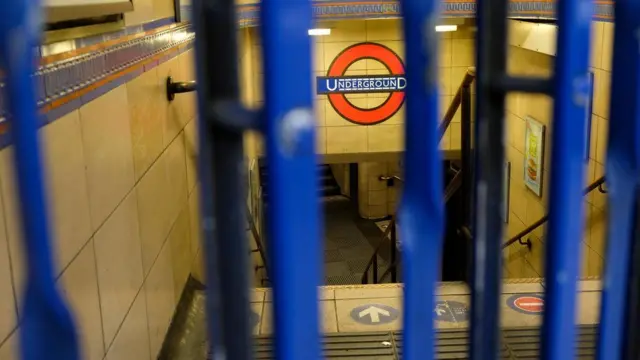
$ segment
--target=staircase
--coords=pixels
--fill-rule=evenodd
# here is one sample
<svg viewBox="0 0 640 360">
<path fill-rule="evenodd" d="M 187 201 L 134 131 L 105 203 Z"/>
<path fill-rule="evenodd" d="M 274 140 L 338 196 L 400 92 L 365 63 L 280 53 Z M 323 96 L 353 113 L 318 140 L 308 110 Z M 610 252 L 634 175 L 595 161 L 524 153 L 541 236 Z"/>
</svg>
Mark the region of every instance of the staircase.
<svg viewBox="0 0 640 360">
<path fill-rule="evenodd" d="M 331 170 L 330 164 L 320 164 L 318 167 L 318 175 L 320 180 L 319 189 L 319 197 L 324 198 L 334 196 L 341 195 L 341 190 Z M 267 166 L 264 162 L 260 162 L 259 168 L 260 184 L 262 188 L 263 200 L 265 205 L 269 203 L 269 195 L 268 191 L 269 187 L 268 185 L 269 179 L 267 168 Z"/>
</svg>

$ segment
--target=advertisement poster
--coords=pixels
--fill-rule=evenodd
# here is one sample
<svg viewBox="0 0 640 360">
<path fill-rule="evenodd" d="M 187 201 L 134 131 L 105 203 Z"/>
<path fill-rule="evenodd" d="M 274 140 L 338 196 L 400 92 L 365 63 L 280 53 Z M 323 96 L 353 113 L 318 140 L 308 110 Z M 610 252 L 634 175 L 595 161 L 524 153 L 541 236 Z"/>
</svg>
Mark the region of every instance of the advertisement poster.
<svg viewBox="0 0 640 360">
<path fill-rule="evenodd" d="M 544 144 L 545 128 L 543 124 L 530 117 L 526 117 L 526 124 L 525 147 L 524 178 L 526 186 L 538 196 L 542 196 L 542 173 L 544 154 Z"/>
<path fill-rule="evenodd" d="M 506 161 L 504 166 L 503 199 L 503 206 L 502 211 L 503 215 L 504 223 L 509 223 L 509 207 L 510 197 L 509 199 L 510 191 L 510 181 L 511 163 Z"/>
</svg>

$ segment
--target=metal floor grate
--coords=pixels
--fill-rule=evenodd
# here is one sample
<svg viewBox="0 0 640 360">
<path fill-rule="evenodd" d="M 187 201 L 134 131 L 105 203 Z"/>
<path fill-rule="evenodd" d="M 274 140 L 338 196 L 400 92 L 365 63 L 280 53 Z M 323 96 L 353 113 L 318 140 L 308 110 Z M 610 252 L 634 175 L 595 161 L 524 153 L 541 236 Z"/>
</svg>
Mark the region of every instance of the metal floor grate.
<svg viewBox="0 0 640 360">
<path fill-rule="evenodd" d="M 363 333 L 345 333 L 325 334 L 323 338 L 323 358 L 330 359 L 402 360 L 402 332 L 365 332 Z M 540 346 L 539 333 L 539 328 L 510 328 L 502 330 L 502 344 L 500 360 L 538 359 Z M 469 344 L 469 337 L 466 329 L 456 329 L 454 330 L 439 330 L 437 334 L 436 359 L 468 359 L 467 352 Z M 576 359 L 595 359 L 595 342 L 597 329 L 593 326 L 579 326 Z M 272 339 L 269 337 L 261 336 L 255 338 L 256 359 L 274 359 Z"/>
</svg>

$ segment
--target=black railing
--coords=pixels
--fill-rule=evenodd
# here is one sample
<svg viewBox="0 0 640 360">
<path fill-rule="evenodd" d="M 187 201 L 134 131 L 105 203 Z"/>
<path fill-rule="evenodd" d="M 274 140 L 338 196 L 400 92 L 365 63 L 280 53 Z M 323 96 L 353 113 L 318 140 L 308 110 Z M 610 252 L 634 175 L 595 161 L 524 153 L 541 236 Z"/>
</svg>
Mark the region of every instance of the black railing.
<svg viewBox="0 0 640 360">
<path fill-rule="evenodd" d="M 459 108 L 461 108 L 461 133 L 462 167 L 448 184 L 444 191 L 444 199 L 445 205 L 453 196 L 461 187 L 464 191 L 463 198 L 467 199 L 471 197 L 472 170 L 471 127 L 471 87 L 476 75 L 474 67 L 469 67 L 439 126 L 439 134 L 441 139 L 446 132 Z M 369 271 L 372 271 L 372 283 L 376 284 L 390 274 L 392 283 L 397 281 L 397 266 L 400 260 L 396 258 L 397 220 L 394 216 L 389 224 L 366 266 L 361 281 L 364 285 L 369 283 Z M 378 258 L 380 251 L 389 239 L 390 264 L 378 279 Z M 396 180 L 403 182 L 402 178 L 395 176 L 380 176 L 379 180 L 388 182 Z M 465 199 L 465 222 L 470 215 L 466 212 L 471 203 Z"/>
<path fill-rule="evenodd" d="M 251 251 L 253 253 L 257 252 L 260 256 L 261 264 L 254 265 L 254 273 L 258 274 L 261 269 L 264 269 L 265 276 L 259 279 L 262 286 L 263 286 L 270 281 L 269 270 L 267 260 L 266 252 L 263 245 L 261 237 L 250 211 L 247 211 L 247 221 L 249 225 L 249 229 L 256 244 L 256 249 Z"/>
<path fill-rule="evenodd" d="M 369 282 L 368 276 L 370 268 L 372 271 L 372 283 L 374 284 L 378 283 L 378 256 L 380 251 L 387 242 L 386 239 L 390 239 L 389 246 L 391 261 L 395 262 L 397 236 L 396 225 L 396 218 L 392 217 L 383 234 L 381 239 L 376 247 L 373 254 L 367 264 L 361 279 L 362 284 L 368 284 Z M 395 273 L 391 276 L 395 279 L 396 274 Z"/>
</svg>

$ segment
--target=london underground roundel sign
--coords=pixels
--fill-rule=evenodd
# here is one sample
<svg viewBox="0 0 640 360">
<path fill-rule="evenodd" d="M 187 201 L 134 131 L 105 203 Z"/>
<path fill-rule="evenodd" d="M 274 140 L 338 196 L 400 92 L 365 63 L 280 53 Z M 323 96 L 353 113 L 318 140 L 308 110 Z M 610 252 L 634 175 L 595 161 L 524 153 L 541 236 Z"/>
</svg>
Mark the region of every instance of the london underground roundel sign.
<svg viewBox="0 0 640 360">
<path fill-rule="evenodd" d="M 383 122 L 391 117 L 402 107 L 405 97 L 404 90 L 406 86 L 405 69 L 403 62 L 398 55 L 389 48 L 381 44 L 366 42 L 350 46 L 343 50 L 333 61 L 329 67 L 326 76 L 317 77 L 316 82 L 317 94 L 327 94 L 330 103 L 338 114 L 350 122 L 362 125 L 371 125 Z M 344 76 L 350 66 L 356 62 L 365 59 L 376 60 L 386 67 L 390 74 L 380 75 Z M 382 104 L 372 108 L 362 108 L 352 104 L 345 95 L 356 93 L 389 93 L 388 97 Z"/>
</svg>

